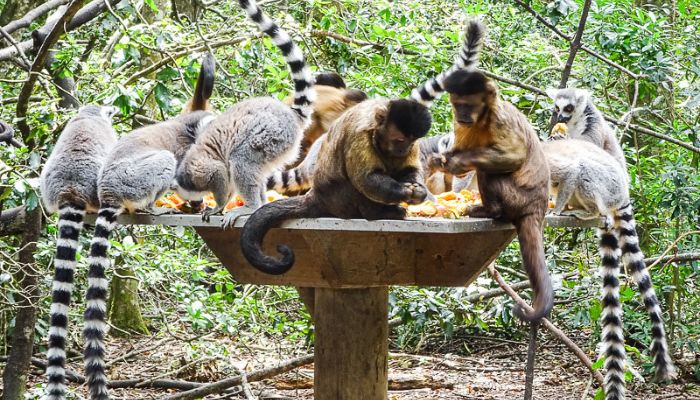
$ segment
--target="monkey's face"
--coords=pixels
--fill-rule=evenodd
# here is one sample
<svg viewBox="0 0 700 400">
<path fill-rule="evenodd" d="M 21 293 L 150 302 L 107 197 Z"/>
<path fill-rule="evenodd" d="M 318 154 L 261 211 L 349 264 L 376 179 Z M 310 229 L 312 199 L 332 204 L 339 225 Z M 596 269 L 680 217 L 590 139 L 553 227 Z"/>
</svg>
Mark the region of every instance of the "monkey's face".
<svg viewBox="0 0 700 400">
<path fill-rule="evenodd" d="M 389 157 L 400 158 L 408 156 L 412 148 L 415 138 L 404 134 L 395 124 L 389 122 L 376 131 L 375 138 L 376 145 L 382 154 Z"/>
<path fill-rule="evenodd" d="M 487 110 L 487 104 L 484 98 L 483 94 L 476 94 L 464 95 L 450 94 L 450 101 L 452 105 L 455 121 L 461 125 L 468 127 L 470 127 L 480 120 Z"/>
<path fill-rule="evenodd" d="M 575 109 L 575 105 L 570 103 L 566 103 L 564 104 L 555 104 L 554 110 L 557 120 L 557 122 L 562 123 L 568 123 L 572 119 Z"/>
</svg>

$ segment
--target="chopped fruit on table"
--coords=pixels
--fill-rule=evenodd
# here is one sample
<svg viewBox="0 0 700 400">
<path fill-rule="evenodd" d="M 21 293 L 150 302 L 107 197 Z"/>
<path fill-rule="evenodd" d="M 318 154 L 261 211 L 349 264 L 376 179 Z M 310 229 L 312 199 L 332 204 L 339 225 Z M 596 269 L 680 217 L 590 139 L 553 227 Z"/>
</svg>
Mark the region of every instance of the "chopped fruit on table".
<svg viewBox="0 0 700 400">
<path fill-rule="evenodd" d="M 164 196 L 158 199 L 155 204 L 158 207 L 174 208 L 184 212 L 196 213 L 201 211 L 189 207 L 189 203 L 184 200 L 178 195 L 175 192 L 166 196 Z M 243 200 L 239 195 L 235 195 L 233 199 L 229 201 L 225 207 L 224 211 L 227 211 L 237 207 L 241 207 L 245 204 Z M 283 195 L 282 195 L 275 191 L 268 191 L 266 194 L 266 198 L 268 202 L 279 200 L 288 197 Z M 212 208 L 216 207 L 216 201 L 211 193 L 203 198 L 203 206 Z"/>
<path fill-rule="evenodd" d="M 402 205 L 407 208 L 407 215 L 417 217 L 439 217 L 443 218 L 456 219 L 466 215 L 467 210 L 472 206 L 480 203 L 480 197 L 478 192 L 473 192 L 466 189 L 458 193 L 454 192 L 447 192 L 437 195 L 437 203 L 428 200 L 420 204 L 414 205 Z"/>
</svg>

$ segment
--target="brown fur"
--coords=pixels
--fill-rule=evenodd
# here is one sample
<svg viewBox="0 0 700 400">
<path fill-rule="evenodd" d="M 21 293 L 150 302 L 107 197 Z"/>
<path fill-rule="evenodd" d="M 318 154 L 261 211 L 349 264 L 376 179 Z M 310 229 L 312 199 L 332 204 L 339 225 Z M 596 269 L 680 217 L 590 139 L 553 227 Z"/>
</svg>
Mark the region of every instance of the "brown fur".
<svg viewBox="0 0 700 400">
<path fill-rule="evenodd" d="M 264 205 L 249 218 L 243 229 L 241 243 L 243 253 L 251 264 L 262 271 L 274 274 L 284 273 L 294 264 L 294 256 L 292 250 L 283 245 L 278 246 L 283 260 L 277 260 L 262 253 L 261 244 L 266 232 L 272 227 L 290 218 L 333 216 L 341 218 L 390 219 L 403 219 L 407 211 L 398 204 L 404 202 L 418 204 L 426 198 L 427 190 L 419 181 L 420 156 L 418 146 L 414 143 L 417 138 L 398 129 L 401 122 L 391 121 L 390 112 L 393 103 L 385 98 L 365 101 L 345 112 L 332 126 L 320 150 L 311 190 L 305 195 L 277 201 Z M 422 120 L 413 123 L 410 115 L 402 115 L 402 121 L 409 121 L 409 127 L 420 126 L 416 135 L 423 136 L 430 127 L 428 110 L 416 103 L 414 104 L 423 108 Z M 403 138 L 398 146 L 395 140 Z"/>
<path fill-rule="evenodd" d="M 533 304 L 534 312 L 528 314 L 516 307 L 515 312 L 528 321 L 548 315 L 553 303 L 551 281 L 545 264 L 542 234 L 544 217 L 547 210 L 549 172 L 539 140 L 525 116 L 511 104 L 500 100 L 496 84 L 482 75 L 486 87 L 481 93 L 457 94 L 451 92 L 450 99 L 455 117 L 455 145 L 440 159 L 433 159 L 430 164 L 457 176 L 475 168 L 476 172 L 483 205 L 474 207 L 468 213 L 472 217 L 492 218 L 511 222 L 517 227 L 524 267 L 530 278 L 535 295 Z"/>
<path fill-rule="evenodd" d="M 332 123 L 336 121 L 346 110 L 366 99 L 367 97 L 362 91 L 356 90 L 351 90 L 323 85 L 315 85 L 317 96 L 316 100 L 313 106 L 313 112 L 311 116 L 310 123 L 304 132 L 304 136 L 301 143 L 301 149 L 299 157 L 293 166 L 298 165 L 305 157 L 310 147 L 318 138 L 329 130 Z M 291 96 L 284 101 L 288 104 L 292 103 L 293 97 Z"/>
</svg>

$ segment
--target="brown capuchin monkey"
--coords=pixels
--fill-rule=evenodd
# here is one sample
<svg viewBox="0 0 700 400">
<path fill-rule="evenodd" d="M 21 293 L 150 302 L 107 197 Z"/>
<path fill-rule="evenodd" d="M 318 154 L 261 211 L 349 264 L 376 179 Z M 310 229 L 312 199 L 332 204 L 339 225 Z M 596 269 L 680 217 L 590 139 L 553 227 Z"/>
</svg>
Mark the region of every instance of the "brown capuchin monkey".
<svg viewBox="0 0 700 400">
<path fill-rule="evenodd" d="M 367 95 L 363 91 L 355 89 L 347 89 L 343 78 L 338 74 L 334 72 L 324 72 L 316 75 L 315 80 L 314 87 L 316 91 L 316 99 L 313 105 L 313 110 L 309 124 L 304 131 L 300 152 L 296 161 L 288 166 L 291 168 L 298 165 L 303 161 L 314 142 L 322 135 L 327 132 L 331 124 L 337 120 L 343 112 L 355 105 L 367 99 Z M 291 104 L 294 98 L 291 96 L 285 100 L 287 104 Z"/>
<path fill-rule="evenodd" d="M 471 170 L 476 170 L 482 205 L 469 209 L 469 217 L 496 219 L 509 222 L 516 226 L 524 266 L 534 292 L 533 312 L 529 313 L 519 307 L 514 308 L 514 313 L 522 319 L 530 321 L 539 319 L 549 314 L 553 305 L 553 291 L 545 260 L 543 240 L 543 223 L 548 203 L 549 170 L 538 137 L 524 115 L 513 104 L 500 100 L 497 85 L 480 72 L 459 70 L 447 77 L 444 83 L 454 114 L 454 143 L 451 149 L 439 157 L 432 158 L 429 164 L 433 167 L 460 177 Z"/>
<path fill-rule="evenodd" d="M 409 99 L 374 99 L 365 101 L 348 110 L 332 125 L 319 151 L 311 190 L 303 196 L 292 197 L 266 204 L 260 208 L 247 220 L 241 235 L 242 252 L 251 265 L 263 272 L 271 274 L 281 274 L 289 270 L 294 263 L 294 253 L 288 246 L 280 244 L 277 248 L 283 258 L 279 259 L 263 254 L 262 242 L 268 230 L 288 219 L 325 217 L 377 219 L 404 219 L 406 211 L 399 203 L 419 204 L 424 201 L 428 193 L 426 188 L 420 182 L 420 158 L 418 146 L 413 142 L 426 135 L 431 125 L 431 116 L 426 106 Z"/>
</svg>

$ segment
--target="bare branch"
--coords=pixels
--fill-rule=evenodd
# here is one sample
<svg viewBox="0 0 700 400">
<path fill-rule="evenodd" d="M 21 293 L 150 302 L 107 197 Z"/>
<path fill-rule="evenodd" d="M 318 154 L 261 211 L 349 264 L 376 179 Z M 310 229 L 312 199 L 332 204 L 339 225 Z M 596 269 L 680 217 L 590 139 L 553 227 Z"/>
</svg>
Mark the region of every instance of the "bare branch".
<svg viewBox="0 0 700 400">
<path fill-rule="evenodd" d="M 22 147 L 22 144 L 14 138 L 14 128 L 8 124 L 0 120 L 0 142 L 3 142 L 18 148 Z"/>
<path fill-rule="evenodd" d="M 659 133 L 647 128 L 637 125 L 629 124 L 629 129 L 672 143 L 691 151 L 700 154 L 700 148 L 688 143 L 682 141 L 668 135 Z M 627 126 L 627 122 L 623 120 L 619 120 L 609 116 L 605 115 L 605 119 L 610 122 L 618 126 L 624 127 Z"/>
<path fill-rule="evenodd" d="M 570 36 L 563 33 L 535 10 L 527 3 L 521 0 L 514 0 L 515 3 L 525 9 L 544 25 L 556 34 L 569 42 L 573 40 Z M 641 74 L 636 74 L 606 57 L 598 53 L 586 46 L 582 46 L 579 48 L 592 56 L 617 69 L 635 79 L 641 78 Z"/>
<path fill-rule="evenodd" d="M 332 32 L 320 30 L 311 30 L 310 32 L 311 36 L 332 38 L 341 42 L 349 44 L 353 44 L 361 46 L 370 46 L 376 49 L 385 49 L 388 47 L 380 43 L 369 42 L 345 36 Z M 421 53 L 413 50 L 405 49 L 398 47 L 395 51 L 402 54 L 411 55 L 420 55 Z"/>
<path fill-rule="evenodd" d="M 9 33 L 4 28 L 0 28 L 0 33 L 17 51 L 19 55 L 21 60 L 24 64 L 24 69 L 30 69 L 31 63 L 24 52 L 19 45 Z"/>
<path fill-rule="evenodd" d="M 66 27 L 65 31 L 68 32 L 72 31 L 78 28 L 94 19 L 106 10 L 105 0 L 98 0 L 94 0 L 80 10 Z M 16 48 L 12 46 L 0 50 L 0 61 L 8 60 L 18 55 Z M 26 52 L 30 50 L 34 45 L 34 41 L 30 39 L 19 43 L 19 47 Z M 46 35 L 48 31 L 52 28 L 53 24 L 47 24 L 38 30 L 40 35 Z M 113 5 L 122 0 L 106 0 Z"/>
<path fill-rule="evenodd" d="M 592 375 L 602 386 L 604 379 L 601 373 L 593 368 L 593 364 L 589 357 L 572 341 L 568 337 L 565 333 L 555 326 L 546 318 L 542 318 L 541 323 L 557 338 L 588 368 Z M 488 268 L 489 273 L 498 284 L 515 302 L 528 311 L 532 312 L 532 308 L 505 282 L 492 263 Z"/>
<path fill-rule="evenodd" d="M 591 4 L 591 0 L 585 0 L 582 11 L 577 30 L 573 39 L 571 42 L 569 55 L 563 70 L 561 79 L 559 84 L 559 88 L 565 88 L 569 79 L 574 60 L 578 51 L 581 46 L 581 40 L 586 23 Z"/>
<path fill-rule="evenodd" d="M 8 33 L 12 33 L 19 29 L 29 26 L 33 21 L 62 5 L 67 4 L 70 0 L 50 0 L 29 11 L 21 18 L 10 22 L 2 28 Z"/>
</svg>

